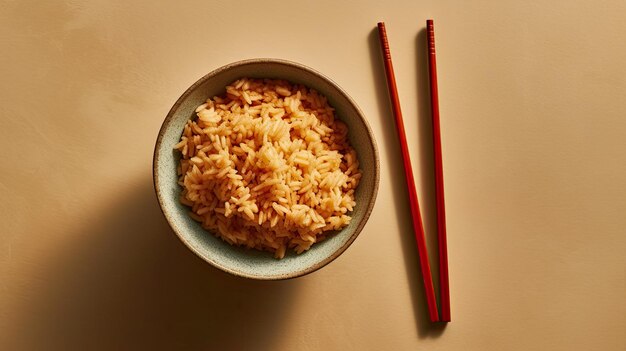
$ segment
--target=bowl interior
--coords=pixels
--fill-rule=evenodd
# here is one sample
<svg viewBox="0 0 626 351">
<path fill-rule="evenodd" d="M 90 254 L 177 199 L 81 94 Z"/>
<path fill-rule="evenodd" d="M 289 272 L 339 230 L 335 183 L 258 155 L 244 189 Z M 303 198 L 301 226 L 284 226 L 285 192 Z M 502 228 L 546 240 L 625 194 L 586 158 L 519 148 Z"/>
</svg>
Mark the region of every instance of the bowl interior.
<svg viewBox="0 0 626 351">
<path fill-rule="evenodd" d="M 271 59 L 265 60 L 259 59 L 239 62 L 217 69 L 199 80 L 180 97 L 168 115 L 161 129 L 155 150 L 154 171 L 155 186 L 162 209 L 172 228 L 188 247 L 206 261 L 223 270 L 233 274 L 256 279 L 278 279 L 291 278 L 309 273 L 323 266 L 334 259 L 348 247 L 360 232 L 368 218 L 376 197 L 379 173 L 376 145 L 368 125 L 359 109 L 345 93 L 335 84 L 315 71 L 295 63 Z M 284 79 L 294 83 L 299 83 L 315 89 L 328 98 L 329 102 L 336 110 L 336 116 L 349 126 L 349 140 L 357 153 L 362 173 L 362 178 L 355 194 L 356 206 L 351 215 L 353 219 L 348 226 L 319 243 L 314 244 L 311 249 L 299 255 L 289 250 L 282 260 L 274 259 L 271 253 L 234 247 L 209 233 L 188 216 L 188 209 L 178 201 L 182 189 L 177 183 L 176 168 L 181 155 L 172 148 L 179 142 L 185 122 L 195 116 L 195 108 L 210 97 L 223 94 L 227 85 L 242 77 Z"/>
</svg>

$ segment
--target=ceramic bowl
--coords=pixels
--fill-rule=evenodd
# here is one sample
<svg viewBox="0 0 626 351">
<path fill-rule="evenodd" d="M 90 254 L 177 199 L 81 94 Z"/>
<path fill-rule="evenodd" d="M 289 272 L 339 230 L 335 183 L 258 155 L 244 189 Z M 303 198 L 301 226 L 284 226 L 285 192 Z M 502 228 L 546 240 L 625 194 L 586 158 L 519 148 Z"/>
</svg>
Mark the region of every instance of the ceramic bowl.
<svg viewBox="0 0 626 351">
<path fill-rule="evenodd" d="M 153 177 L 156 194 L 163 213 L 173 230 L 187 247 L 208 263 L 226 272 L 243 277 L 266 280 L 286 279 L 301 276 L 321 268 L 342 254 L 357 237 L 364 227 L 371 213 L 377 194 L 379 179 L 379 161 L 376 143 L 366 118 L 353 100 L 333 81 L 316 71 L 298 63 L 275 59 L 252 59 L 229 64 L 213 71 L 201 78 L 183 93 L 166 116 L 158 135 L 153 158 Z M 351 223 L 301 254 L 289 250 L 283 259 L 275 259 L 271 253 L 231 246 L 203 228 L 188 216 L 188 208 L 178 202 L 182 188 L 178 185 L 176 169 L 181 154 L 173 149 L 180 139 L 185 123 L 195 116 L 194 110 L 208 98 L 223 94 L 227 85 L 242 77 L 283 79 L 315 89 L 327 97 L 330 104 L 335 108 L 337 117 L 349 126 L 349 138 L 358 155 L 362 176 L 355 194 L 356 206 L 352 214 Z"/>
</svg>

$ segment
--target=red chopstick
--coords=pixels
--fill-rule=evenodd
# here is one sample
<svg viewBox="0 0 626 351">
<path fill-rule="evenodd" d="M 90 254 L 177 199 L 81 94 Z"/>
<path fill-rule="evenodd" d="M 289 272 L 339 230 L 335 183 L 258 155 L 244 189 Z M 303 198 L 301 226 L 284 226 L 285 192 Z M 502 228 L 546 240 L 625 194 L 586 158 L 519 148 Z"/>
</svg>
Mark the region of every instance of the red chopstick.
<svg viewBox="0 0 626 351">
<path fill-rule="evenodd" d="M 443 173 L 441 141 L 437 76 L 433 19 L 427 20 L 427 34 L 430 90 L 432 113 L 433 137 L 435 176 L 438 238 L 439 254 L 439 280 L 441 299 L 441 321 L 446 322 L 451 321 L 450 310 L 449 279 L 448 265 L 447 242 L 445 211 Z"/>
<path fill-rule="evenodd" d="M 379 36 L 381 44 L 386 75 L 388 88 L 401 149 L 405 173 L 406 184 L 408 189 L 414 232 L 418 250 L 428 309 L 431 322 L 435 322 L 439 320 L 438 311 L 434 291 L 430 267 L 426 245 L 422 218 L 420 212 L 419 205 L 406 138 L 401 111 L 397 89 L 385 27 L 384 22 L 379 22 L 378 25 Z"/>
</svg>

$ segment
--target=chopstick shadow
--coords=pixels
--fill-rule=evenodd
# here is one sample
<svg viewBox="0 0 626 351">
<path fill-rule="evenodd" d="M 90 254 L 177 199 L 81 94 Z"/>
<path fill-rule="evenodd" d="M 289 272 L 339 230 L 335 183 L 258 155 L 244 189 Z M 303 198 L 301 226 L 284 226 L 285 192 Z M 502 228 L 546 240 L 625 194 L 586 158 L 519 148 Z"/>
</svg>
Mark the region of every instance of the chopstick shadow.
<svg viewBox="0 0 626 351">
<path fill-rule="evenodd" d="M 149 179 L 144 179 L 135 191 L 118 200 L 87 227 L 75 233 L 68 233 L 68 242 L 50 257 L 46 270 L 47 279 L 38 293 L 23 306 L 15 327 L 15 336 L 29 335 L 32 350 L 97 350 L 142 349 L 161 350 L 190 349 L 243 350 L 274 349 L 281 340 L 279 331 L 286 321 L 285 316 L 300 284 L 297 280 L 271 282 L 250 280 L 229 275 L 214 268 L 197 257 L 182 244 L 171 230 L 161 214 Z"/>
<path fill-rule="evenodd" d="M 448 323 L 431 323 L 429 318 L 418 254 L 413 233 L 410 209 L 403 172 L 400 171 L 403 167 L 399 142 L 396 134 L 389 96 L 386 86 L 386 80 L 377 29 L 375 27 L 368 37 L 372 67 L 377 92 L 377 96 L 386 153 L 387 166 L 394 177 L 391 182 L 396 211 L 396 219 L 402 229 L 400 237 L 402 244 L 407 279 L 409 283 L 417 329 L 418 338 L 435 338 L 441 335 Z M 414 150 L 411 154 L 417 157 L 420 168 L 419 176 L 423 189 L 422 196 L 419 200 L 426 233 L 426 238 L 436 292 L 438 292 L 437 276 L 438 270 L 436 264 L 438 261 L 436 235 L 428 235 L 428 233 L 436 233 L 436 221 L 434 185 L 434 167 L 432 137 L 432 124 L 429 113 L 428 70 L 426 58 L 426 32 L 424 28 L 418 34 L 416 39 L 417 51 L 417 66 L 418 94 L 416 101 L 418 108 L 418 118 L 404 117 L 404 123 L 417 123 L 419 136 L 418 150 Z M 410 136 L 406 138 L 411 141 Z"/>
</svg>

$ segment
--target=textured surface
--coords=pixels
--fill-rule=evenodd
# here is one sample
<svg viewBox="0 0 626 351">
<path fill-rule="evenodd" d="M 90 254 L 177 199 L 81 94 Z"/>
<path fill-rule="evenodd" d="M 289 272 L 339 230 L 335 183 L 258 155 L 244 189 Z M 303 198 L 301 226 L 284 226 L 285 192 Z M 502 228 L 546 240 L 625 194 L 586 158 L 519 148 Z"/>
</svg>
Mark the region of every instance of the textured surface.
<svg viewBox="0 0 626 351">
<path fill-rule="evenodd" d="M 379 181 L 379 161 L 375 141 L 365 117 L 351 98 L 336 84 L 310 68 L 288 61 L 272 59 L 256 59 L 232 63 L 209 73 L 191 86 L 177 101 L 169 113 L 159 133 L 154 158 L 155 187 L 164 213 L 173 229 L 191 250 L 207 261 L 219 268 L 237 275 L 259 279 L 280 279 L 297 277 L 311 272 L 322 267 L 340 255 L 356 238 L 367 222 L 375 202 Z M 210 97 L 224 94 L 225 86 L 243 77 L 284 79 L 294 83 L 305 84 L 328 98 L 329 104 L 335 108 L 336 117 L 348 124 L 350 141 L 358 155 L 362 177 L 355 195 L 357 205 L 351 215 L 353 219 L 348 226 L 299 255 L 290 250 L 282 260 L 277 260 L 269 253 L 233 247 L 220 239 L 209 234 L 186 213 L 190 210 L 178 202 L 181 192 L 176 171 L 180 156 L 173 148 L 179 141 L 184 126 L 188 119 L 195 116 L 195 109 Z"/>
<path fill-rule="evenodd" d="M 623 0 L 550 2 L 546 1 L 302 1 L 289 4 L 273 0 L 245 5 L 234 1 L 163 1 L 156 3 L 122 1 L 0 1 L 0 278 L 0 350 L 427 350 L 431 351 L 624 350 L 626 343 L 626 117 L 626 4 Z M 161 214 L 151 185 L 151 161 L 155 138 L 165 115 L 184 89 L 208 71 L 228 63 L 252 57 L 280 57 L 313 67 L 336 81 L 360 106 L 375 132 L 381 159 L 381 182 L 376 204 L 365 230 L 343 255 L 323 269 L 299 279 L 275 282 L 255 281 L 230 276 L 203 262 L 179 241 Z M 398 151 L 375 28 L 380 19 L 386 22 L 428 239 L 433 244 L 435 229 L 432 158 L 425 59 L 425 19 L 435 18 L 451 278 L 452 322 L 443 330 L 428 326 Z M 292 16 L 276 14 L 283 6 Z"/>
</svg>

